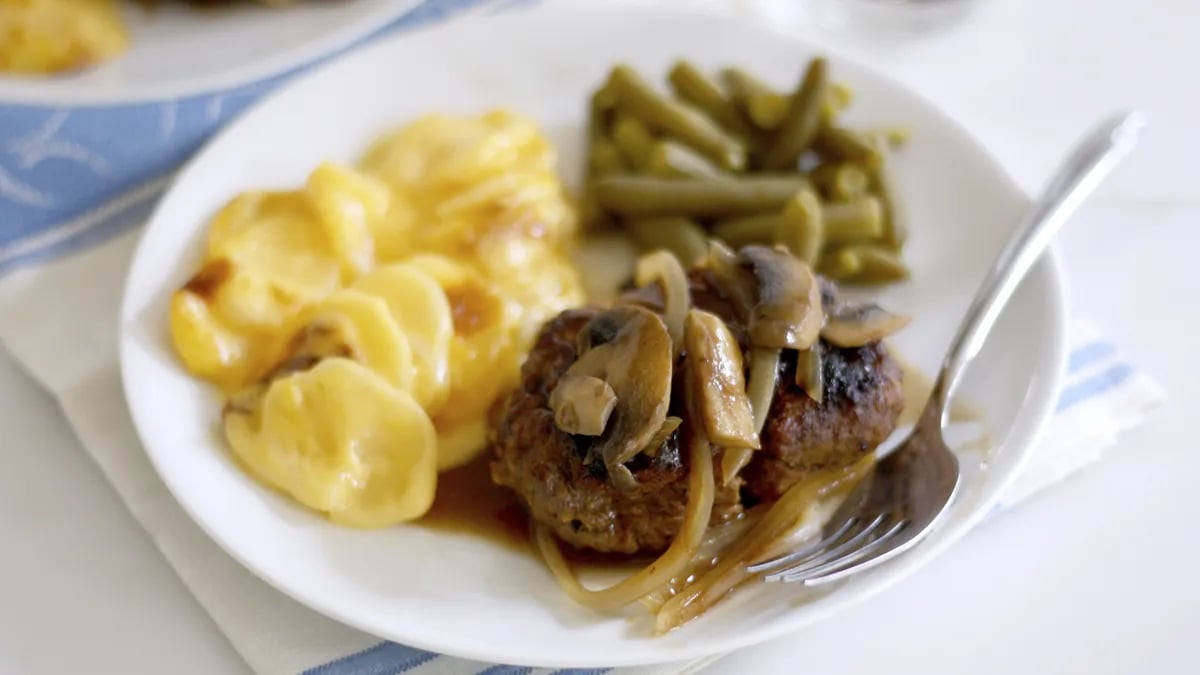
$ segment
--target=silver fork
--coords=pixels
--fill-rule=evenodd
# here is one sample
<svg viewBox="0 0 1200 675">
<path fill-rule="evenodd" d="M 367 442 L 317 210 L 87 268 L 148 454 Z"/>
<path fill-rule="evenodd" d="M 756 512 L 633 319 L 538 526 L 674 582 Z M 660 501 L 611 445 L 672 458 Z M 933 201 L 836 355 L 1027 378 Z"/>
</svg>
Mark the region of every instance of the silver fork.
<svg viewBox="0 0 1200 675">
<path fill-rule="evenodd" d="M 913 547 L 935 527 L 958 491 L 960 475 L 957 458 L 947 446 L 942 435 L 952 395 L 963 374 L 977 354 L 1007 301 L 1062 225 L 1134 144 L 1146 120 L 1138 110 L 1117 115 L 1101 123 L 1074 149 L 1011 236 L 973 300 L 947 352 L 929 398 L 908 438 L 877 464 L 873 472 L 856 487 L 828 521 L 818 542 L 790 553 L 749 566 L 751 573 L 767 573 L 767 581 L 802 581 L 807 587 L 834 582 L 882 563 Z"/>
</svg>

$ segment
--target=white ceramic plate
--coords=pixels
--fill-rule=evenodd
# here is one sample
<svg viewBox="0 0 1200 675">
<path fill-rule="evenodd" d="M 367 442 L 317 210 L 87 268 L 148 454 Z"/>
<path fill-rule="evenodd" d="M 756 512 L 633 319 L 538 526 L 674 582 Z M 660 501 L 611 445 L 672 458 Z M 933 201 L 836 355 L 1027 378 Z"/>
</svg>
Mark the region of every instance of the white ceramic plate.
<svg viewBox="0 0 1200 675">
<path fill-rule="evenodd" d="M 626 61 L 655 76 L 682 54 L 706 66 L 740 63 L 781 83 L 792 82 L 813 52 L 809 47 L 760 28 L 716 17 L 647 10 L 545 8 L 441 28 L 380 43 L 310 74 L 260 104 L 220 135 L 185 170 L 150 222 L 130 273 L 123 311 L 123 375 L 131 411 L 149 456 L 184 508 L 228 552 L 270 584 L 320 612 L 380 636 L 411 645 L 486 661 L 563 666 L 614 666 L 673 660 L 730 650 L 802 627 L 878 591 L 916 569 L 962 534 L 981 516 L 1021 466 L 1053 406 L 1064 357 L 1064 290 L 1052 257 L 1041 262 L 1023 285 L 964 386 L 963 395 L 985 411 L 992 439 L 986 470 L 970 456 L 963 491 L 942 528 L 914 552 L 823 595 L 800 602 L 802 588 L 776 585 L 743 590 L 703 619 L 662 638 L 649 638 L 643 625 L 582 610 L 563 595 L 538 560 L 477 538 L 406 526 L 371 533 L 338 528 L 260 487 L 231 464 L 215 430 L 219 403 L 210 388 L 188 376 L 174 358 L 166 338 L 167 297 L 195 270 L 204 223 L 231 195 L 251 187 L 292 187 L 322 158 L 352 161 L 374 136 L 428 111 L 478 112 L 492 106 L 510 106 L 537 117 L 561 149 L 562 172 L 571 183 L 579 178 L 585 98 L 615 60 Z M 960 127 L 919 96 L 861 66 L 833 57 L 832 72 L 857 91 L 853 112 L 857 124 L 903 124 L 913 136 L 896 169 L 913 225 L 907 257 L 915 271 L 914 281 L 883 293 L 886 305 L 916 317 L 896 342 L 906 358 L 931 373 L 983 273 L 1027 203 L 999 167 Z"/>
<path fill-rule="evenodd" d="M 128 53 L 110 63 L 72 75 L 57 77 L 17 77 L 0 75 L 0 101 L 47 104 L 107 104 L 179 97 L 229 88 L 283 72 L 350 43 L 383 26 L 419 4 L 421 0 L 340 0 L 333 2 L 307 1 L 291 7 L 274 9 L 250 4 L 227 8 L 198 11 L 171 2 L 150 11 L 131 6 L 125 13 L 131 32 L 131 47 Z"/>
</svg>

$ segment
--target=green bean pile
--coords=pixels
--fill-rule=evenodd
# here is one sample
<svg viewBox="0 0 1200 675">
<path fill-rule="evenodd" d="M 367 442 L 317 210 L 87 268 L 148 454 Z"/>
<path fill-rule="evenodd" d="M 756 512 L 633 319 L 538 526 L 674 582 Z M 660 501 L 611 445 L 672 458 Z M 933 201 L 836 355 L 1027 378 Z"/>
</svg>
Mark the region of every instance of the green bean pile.
<svg viewBox="0 0 1200 675">
<path fill-rule="evenodd" d="M 587 188 L 583 201 L 585 222 L 591 227 L 621 225 L 643 250 L 666 248 L 690 266 L 707 253 L 710 236 L 736 247 L 753 244 L 783 245 L 828 277 L 847 283 L 880 284 L 906 279 L 910 272 L 900 257 L 906 233 L 887 168 L 889 148 L 902 140 L 896 133 L 855 131 L 840 124 L 837 116 L 851 103 L 851 91 L 829 81 L 828 65 L 822 57 L 810 61 L 796 90 L 787 96 L 741 68 L 725 68 L 715 78 L 686 61 L 677 61 L 667 77 L 673 96 L 660 92 L 629 66 L 617 65 L 590 101 Z"/>
</svg>

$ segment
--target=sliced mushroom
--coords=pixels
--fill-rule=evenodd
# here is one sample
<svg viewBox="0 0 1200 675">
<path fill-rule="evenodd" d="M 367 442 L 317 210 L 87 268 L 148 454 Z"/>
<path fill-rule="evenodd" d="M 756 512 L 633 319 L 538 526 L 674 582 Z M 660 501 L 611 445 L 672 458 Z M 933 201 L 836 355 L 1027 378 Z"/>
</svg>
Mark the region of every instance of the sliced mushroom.
<svg viewBox="0 0 1200 675">
<path fill-rule="evenodd" d="M 669 405 L 673 368 L 673 345 L 664 321 L 654 312 L 635 305 L 621 305 L 598 314 L 581 331 L 579 341 L 581 354 L 563 377 L 590 376 L 604 380 L 616 394 L 616 404 L 606 429 L 593 450 L 600 455 L 613 482 L 620 489 L 629 489 L 636 485 L 633 475 L 624 464 L 644 449 L 664 424 Z"/>
<path fill-rule="evenodd" d="M 891 313 L 875 304 L 863 305 L 839 305 L 830 312 L 820 333 L 821 337 L 836 346 L 844 348 L 860 347 L 889 336 L 904 328 L 911 321 L 910 317 Z"/>
<path fill-rule="evenodd" d="M 713 239 L 710 243 L 709 253 L 706 263 L 720 292 L 729 300 L 737 319 L 743 323 L 748 322 L 755 303 L 755 281 L 752 275 L 739 264 L 737 254 L 719 240 Z"/>
<path fill-rule="evenodd" d="M 641 257 L 637 262 L 635 272 L 635 283 L 639 286 L 645 286 L 656 281 L 661 285 L 663 296 L 663 318 L 673 342 L 675 355 L 679 354 L 683 347 L 683 327 L 685 318 L 690 305 L 690 293 L 687 274 L 676 256 L 666 250 L 659 250 Z"/>
<path fill-rule="evenodd" d="M 739 253 L 739 261 L 751 271 L 757 283 L 756 302 L 750 316 L 748 328 L 750 342 L 754 347 L 773 348 L 808 349 L 817 341 L 824 320 L 819 283 L 811 268 L 784 250 L 762 246 L 746 246 Z"/>
<path fill-rule="evenodd" d="M 663 445 L 674 432 L 679 428 L 682 423 L 681 417 L 669 416 L 665 419 L 664 423 L 643 449 L 643 453 L 655 458 Z"/>
<path fill-rule="evenodd" d="M 609 383 L 602 379 L 588 375 L 569 374 L 561 378 L 550 397 L 550 405 L 555 414 L 556 425 L 566 433 L 589 436 L 598 436 L 602 434 L 617 403 L 617 395 Z"/>
<path fill-rule="evenodd" d="M 694 309 L 689 311 L 685 323 L 687 386 L 695 404 L 695 408 L 711 442 L 719 447 L 756 449 L 760 447 L 759 437 L 746 387 L 743 371 L 743 359 L 737 342 L 724 321 L 709 312 Z"/>
</svg>

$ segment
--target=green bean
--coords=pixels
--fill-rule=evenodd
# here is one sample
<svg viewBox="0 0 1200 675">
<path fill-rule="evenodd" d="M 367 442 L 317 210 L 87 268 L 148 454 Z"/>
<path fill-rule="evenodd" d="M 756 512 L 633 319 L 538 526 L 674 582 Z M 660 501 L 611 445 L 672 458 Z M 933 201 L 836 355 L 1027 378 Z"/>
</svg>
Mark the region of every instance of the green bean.
<svg viewBox="0 0 1200 675">
<path fill-rule="evenodd" d="M 882 161 L 882 155 L 870 138 L 863 134 L 845 128 L 825 125 L 820 128 L 813 142 L 815 149 L 828 160 L 832 160 L 856 163 L 868 169 L 876 169 Z"/>
<path fill-rule="evenodd" d="M 881 243 L 897 253 L 902 249 L 907 238 L 907 226 L 904 220 L 903 207 L 888 166 L 884 140 L 876 136 L 873 141 L 882 159 L 879 165 L 869 172 L 874 193 L 881 202 L 883 214 L 883 233 Z"/>
<path fill-rule="evenodd" d="M 664 217 L 629 220 L 625 224 L 626 230 L 642 250 L 647 251 L 659 249 L 666 249 L 676 256 L 685 267 L 689 267 L 708 254 L 708 239 L 703 229 L 693 220 L 681 217 Z"/>
<path fill-rule="evenodd" d="M 628 66 L 620 65 L 613 69 L 607 87 L 611 89 L 617 98 L 619 108 L 635 116 L 653 130 L 676 138 L 682 142 L 691 146 L 723 167 L 736 170 L 744 168 L 746 161 L 746 148 L 706 116 L 691 106 L 671 99 L 657 91 Z"/>
<path fill-rule="evenodd" d="M 764 158 L 763 166 L 769 170 L 794 169 L 802 152 L 810 146 L 820 127 L 820 113 L 821 103 L 826 96 L 828 67 L 825 58 L 818 57 L 811 61 L 799 87 L 790 99 L 786 114 L 773 145 Z"/>
<path fill-rule="evenodd" d="M 607 136 L 611 125 L 615 104 L 615 100 L 611 92 L 603 87 L 593 93 L 589 103 L 588 127 L 589 133 L 589 139 L 593 139 Z"/>
<path fill-rule="evenodd" d="M 828 163 L 819 166 L 810 173 L 810 177 L 825 198 L 831 201 L 840 202 L 848 201 L 863 196 L 868 191 L 870 184 L 870 178 L 863 169 L 855 165 L 848 163 L 833 164 Z"/>
<path fill-rule="evenodd" d="M 804 177 L 797 175 L 759 175 L 722 178 L 690 178 L 668 179 L 647 176 L 611 175 L 599 179 L 593 183 L 593 191 L 598 202 L 607 209 L 626 216 L 657 216 L 676 215 L 721 218 L 767 213 L 778 211 L 797 192 L 810 185 Z"/>
<path fill-rule="evenodd" d="M 846 246 L 842 250 L 851 252 L 858 260 L 861 266 L 858 272 L 847 280 L 853 283 L 868 284 L 885 284 L 906 279 L 911 276 L 911 272 L 896 253 L 880 246 L 872 245 L 857 244 Z"/>
<path fill-rule="evenodd" d="M 625 167 L 620 151 L 614 142 L 606 138 L 593 139 L 590 149 L 589 162 L 588 166 L 592 177 L 598 177 L 608 174 L 622 171 Z"/>
<path fill-rule="evenodd" d="M 847 248 L 842 248 L 831 251 L 823 255 L 818 266 L 818 270 L 821 274 L 838 281 L 851 279 L 861 271 L 863 267 L 862 262 L 854 251 Z"/>
<path fill-rule="evenodd" d="M 617 148 L 608 136 L 613 114 L 613 100 L 610 92 L 602 88 L 594 92 L 589 101 L 588 120 L 587 158 L 585 184 L 589 184 L 598 176 L 623 171 L 624 167 Z M 587 229 L 599 229 L 609 224 L 610 219 L 592 196 L 590 190 L 585 190 L 579 205 L 581 221 Z"/>
<path fill-rule="evenodd" d="M 840 83 L 831 83 L 829 91 L 829 97 L 838 111 L 844 110 L 850 106 L 854 98 L 854 91 L 847 85 Z"/>
<path fill-rule="evenodd" d="M 751 122 L 762 130 L 773 131 L 780 126 L 788 107 L 788 98 L 749 72 L 739 68 L 727 68 L 720 73 L 730 92 L 734 102 Z"/>
<path fill-rule="evenodd" d="M 881 132 L 889 147 L 894 148 L 899 148 L 906 144 L 911 139 L 911 130 L 906 127 L 897 127 L 894 126 L 883 129 Z"/>
<path fill-rule="evenodd" d="M 666 177 L 718 177 L 726 174 L 705 157 L 687 146 L 668 140 L 655 142 L 643 168 L 650 175 Z"/>
<path fill-rule="evenodd" d="M 824 245 L 826 225 L 823 209 L 815 192 L 811 189 L 803 189 L 791 198 L 784 208 L 774 238 L 775 243 L 787 246 L 796 257 L 811 265 L 816 265 Z"/>
<path fill-rule="evenodd" d="M 868 196 L 843 203 L 832 203 L 824 205 L 823 212 L 826 242 L 832 245 L 853 243 L 877 242 L 884 234 L 881 202 L 876 197 Z"/>
<path fill-rule="evenodd" d="M 763 244 L 772 242 L 775 232 L 779 227 L 782 216 L 778 214 L 764 214 L 730 219 L 721 221 L 713 227 L 712 234 L 717 238 L 736 248 L 752 244 Z"/>
<path fill-rule="evenodd" d="M 701 110 L 726 129 L 743 136 L 748 130 L 745 122 L 740 115 L 737 108 L 713 79 L 692 64 L 686 61 L 679 61 L 672 68 L 668 77 L 676 96 Z"/>
<path fill-rule="evenodd" d="M 831 83 L 828 88 L 826 96 L 822 103 L 821 117 L 824 122 L 831 122 L 836 116 L 849 107 L 853 99 L 853 92 L 850 88 L 843 84 L 837 83 Z"/>
<path fill-rule="evenodd" d="M 655 145 L 656 139 L 640 121 L 633 117 L 626 115 L 619 115 L 613 124 L 611 135 L 626 165 L 635 169 L 640 169 L 645 166 Z"/>
</svg>

